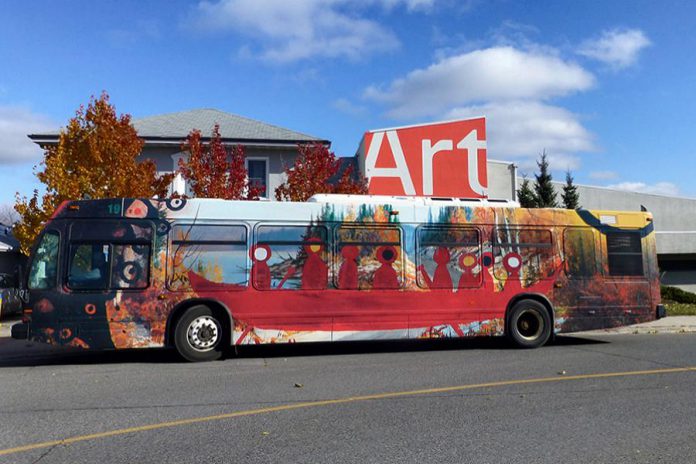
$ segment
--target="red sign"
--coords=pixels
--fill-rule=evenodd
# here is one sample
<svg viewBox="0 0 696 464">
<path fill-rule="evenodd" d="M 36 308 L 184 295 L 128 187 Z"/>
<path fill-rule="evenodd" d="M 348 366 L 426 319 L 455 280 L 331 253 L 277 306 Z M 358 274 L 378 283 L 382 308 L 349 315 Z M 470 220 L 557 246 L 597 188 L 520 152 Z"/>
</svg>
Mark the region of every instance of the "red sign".
<svg viewBox="0 0 696 464">
<path fill-rule="evenodd" d="M 369 193 L 377 195 L 404 195 L 472 198 L 487 198 L 486 142 L 485 117 L 476 119 L 453 121 L 370 131 L 366 132 L 360 145 L 360 159 L 362 170 L 369 182 Z"/>
</svg>

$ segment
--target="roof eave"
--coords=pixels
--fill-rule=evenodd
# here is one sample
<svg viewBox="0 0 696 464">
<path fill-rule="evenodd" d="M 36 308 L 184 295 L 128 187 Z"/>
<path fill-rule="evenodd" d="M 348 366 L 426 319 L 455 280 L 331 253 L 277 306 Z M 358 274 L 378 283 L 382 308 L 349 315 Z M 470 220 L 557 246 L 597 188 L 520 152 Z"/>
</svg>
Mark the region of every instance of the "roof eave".
<svg viewBox="0 0 696 464">
<path fill-rule="evenodd" d="M 300 144 L 312 144 L 317 143 L 330 147 L 331 143 L 329 140 L 315 139 L 308 139 L 288 140 L 233 138 L 221 138 L 222 142 L 226 144 L 234 144 L 265 147 L 294 147 Z M 169 137 L 141 136 L 146 145 L 163 145 L 168 146 L 175 145 L 179 146 L 185 142 L 186 137 Z M 59 135 L 55 134 L 31 134 L 27 136 L 35 143 L 41 146 L 54 144 L 58 143 Z M 202 137 L 201 140 L 205 142 L 211 141 L 209 137 Z"/>
</svg>

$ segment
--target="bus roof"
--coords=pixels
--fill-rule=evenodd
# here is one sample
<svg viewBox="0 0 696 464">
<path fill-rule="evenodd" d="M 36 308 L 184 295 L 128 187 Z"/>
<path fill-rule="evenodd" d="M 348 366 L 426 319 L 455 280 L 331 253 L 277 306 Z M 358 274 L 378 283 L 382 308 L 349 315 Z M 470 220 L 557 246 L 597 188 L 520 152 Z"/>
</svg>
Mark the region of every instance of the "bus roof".
<svg viewBox="0 0 696 464">
<path fill-rule="evenodd" d="M 212 199 L 108 199 L 69 201 L 61 205 L 54 215 L 53 219 L 74 218 L 116 218 L 123 217 L 178 220 L 213 221 L 223 220 L 272 221 L 292 221 L 303 222 L 316 220 L 340 222 L 347 218 L 357 222 L 361 222 L 382 223 L 442 223 L 438 218 L 446 216 L 454 210 L 458 210 L 473 223 L 476 209 L 485 209 L 496 215 L 497 211 L 515 209 L 526 211 L 515 202 L 490 200 L 474 201 L 466 199 L 413 198 L 403 197 L 320 194 L 314 196 L 306 202 L 251 201 Z M 643 227 L 652 220 L 652 214 L 643 212 L 592 211 L 578 210 L 586 223 L 594 222 L 595 226 L 606 225 L 613 227 Z M 569 219 L 567 215 L 576 212 L 571 210 L 556 208 L 549 220 L 549 225 L 566 223 Z"/>
</svg>

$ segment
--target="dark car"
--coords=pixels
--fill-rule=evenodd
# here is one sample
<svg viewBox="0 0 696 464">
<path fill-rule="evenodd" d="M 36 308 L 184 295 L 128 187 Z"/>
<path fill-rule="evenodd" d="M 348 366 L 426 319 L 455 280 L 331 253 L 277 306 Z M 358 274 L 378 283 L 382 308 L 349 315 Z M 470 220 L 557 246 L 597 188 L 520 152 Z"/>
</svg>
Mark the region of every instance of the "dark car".
<svg viewBox="0 0 696 464">
<path fill-rule="evenodd" d="M 15 275 L 4 274 L 0 274 L 0 319 L 6 318 L 8 315 L 21 313 L 21 305 L 20 292 L 18 288 Z"/>
<path fill-rule="evenodd" d="M 5 251 L 0 253 L 0 318 L 4 318 L 9 315 L 21 312 L 20 284 L 19 280 L 22 268 L 25 262 L 25 256 L 17 251 Z"/>
</svg>

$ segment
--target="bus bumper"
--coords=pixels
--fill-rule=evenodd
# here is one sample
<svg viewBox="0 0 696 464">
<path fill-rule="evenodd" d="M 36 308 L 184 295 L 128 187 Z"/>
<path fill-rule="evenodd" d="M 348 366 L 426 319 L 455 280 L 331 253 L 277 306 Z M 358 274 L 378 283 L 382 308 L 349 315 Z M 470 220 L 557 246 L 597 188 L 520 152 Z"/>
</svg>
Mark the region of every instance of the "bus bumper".
<svg viewBox="0 0 696 464">
<path fill-rule="evenodd" d="M 11 337 L 14 339 L 25 340 L 28 338 L 29 328 L 29 324 L 20 322 L 15 324 L 11 327 Z"/>
<path fill-rule="evenodd" d="M 666 317 L 666 310 L 663 304 L 658 304 L 656 308 L 656 318 L 659 319 Z"/>
</svg>

